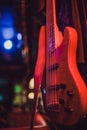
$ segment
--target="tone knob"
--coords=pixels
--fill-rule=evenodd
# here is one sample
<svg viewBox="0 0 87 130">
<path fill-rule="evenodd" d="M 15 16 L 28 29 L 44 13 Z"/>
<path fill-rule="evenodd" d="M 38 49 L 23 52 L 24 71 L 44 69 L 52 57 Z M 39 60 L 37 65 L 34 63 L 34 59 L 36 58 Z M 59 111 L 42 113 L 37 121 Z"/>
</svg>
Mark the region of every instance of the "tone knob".
<svg viewBox="0 0 87 130">
<path fill-rule="evenodd" d="M 64 111 L 70 113 L 74 111 L 74 109 L 70 106 L 66 106 L 64 109 Z"/>
<path fill-rule="evenodd" d="M 72 97 L 74 95 L 74 91 L 72 90 L 68 90 L 67 93 L 68 96 Z"/>
</svg>

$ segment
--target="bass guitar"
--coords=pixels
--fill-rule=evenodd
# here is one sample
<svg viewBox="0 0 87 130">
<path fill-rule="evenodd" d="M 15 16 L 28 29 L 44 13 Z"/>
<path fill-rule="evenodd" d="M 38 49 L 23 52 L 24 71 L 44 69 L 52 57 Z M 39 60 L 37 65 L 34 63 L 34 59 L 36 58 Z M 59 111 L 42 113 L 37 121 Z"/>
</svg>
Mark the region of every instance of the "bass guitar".
<svg viewBox="0 0 87 130">
<path fill-rule="evenodd" d="M 42 94 L 44 105 L 45 110 L 48 116 L 55 124 L 66 125 L 72 125 L 76 123 L 87 114 L 87 89 L 85 83 L 82 78 L 78 70 L 76 62 L 76 55 L 77 41 L 78 39 L 76 30 L 72 27 L 66 26 L 64 30 L 64 36 L 62 33 L 59 29 L 57 24 L 56 21 L 56 17 L 55 0 L 46 0 L 46 26 L 42 26 L 40 30 L 37 59 L 34 73 L 35 85 L 36 93 L 37 93 L 40 86 L 41 85 Z"/>
</svg>

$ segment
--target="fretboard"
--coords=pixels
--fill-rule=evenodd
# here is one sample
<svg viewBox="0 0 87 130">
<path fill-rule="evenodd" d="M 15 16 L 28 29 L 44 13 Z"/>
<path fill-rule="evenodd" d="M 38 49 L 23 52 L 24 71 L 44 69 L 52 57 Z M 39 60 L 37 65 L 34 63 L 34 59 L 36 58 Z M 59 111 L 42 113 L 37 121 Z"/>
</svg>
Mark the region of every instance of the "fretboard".
<svg viewBox="0 0 87 130">
<path fill-rule="evenodd" d="M 47 51 L 47 53 L 53 52 L 54 51 L 55 43 L 55 32 L 56 18 L 56 11 L 55 4 L 55 0 L 46 0 L 46 43 L 47 41 L 46 46 L 48 48 Z"/>
</svg>

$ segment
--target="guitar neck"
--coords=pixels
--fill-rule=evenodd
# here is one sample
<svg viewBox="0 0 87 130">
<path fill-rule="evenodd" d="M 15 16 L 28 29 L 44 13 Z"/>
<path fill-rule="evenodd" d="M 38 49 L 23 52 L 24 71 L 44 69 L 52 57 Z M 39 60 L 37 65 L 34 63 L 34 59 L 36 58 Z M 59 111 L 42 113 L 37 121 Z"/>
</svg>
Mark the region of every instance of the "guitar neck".
<svg viewBox="0 0 87 130">
<path fill-rule="evenodd" d="M 58 30 L 58 28 L 56 22 L 56 13 L 55 0 L 47 0 L 46 3 L 46 43 L 47 41 L 46 46 L 46 55 L 48 60 L 49 55 L 48 57 L 49 53 L 49 52 L 53 52 L 56 44 L 55 43 L 56 40 L 55 39 L 56 34 L 55 36 L 56 32 L 56 26 Z"/>
<path fill-rule="evenodd" d="M 54 24 L 52 25 L 56 24 L 56 13 L 55 0 L 47 0 L 46 3 L 46 21 L 47 25 Z"/>
</svg>

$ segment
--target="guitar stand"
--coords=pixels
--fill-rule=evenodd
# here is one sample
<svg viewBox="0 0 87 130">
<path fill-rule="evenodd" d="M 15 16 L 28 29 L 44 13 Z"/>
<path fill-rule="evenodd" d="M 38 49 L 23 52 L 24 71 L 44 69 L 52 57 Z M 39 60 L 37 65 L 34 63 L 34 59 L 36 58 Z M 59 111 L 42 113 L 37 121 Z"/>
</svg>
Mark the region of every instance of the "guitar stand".
<svg viewBox="0 0 87 130">
<path fill-rule="evenodd" d="M 33 111 L 32 110 L 31 121 L 30 121 L 30 127 L 29 127 L 29 130 L 33 130 L 34 129 L 34 125 L 36 120 L 37 121 L 37 123 L 41 125 L 42 124 L 42 127 L 44 127 L 44 130 L 57 130 L 54 124 L 49 119 L 45 114 L 40 114 L 40 113 L 37 114 L 36 112 L 36 108 L 37 108 L 38 91 L 39 91 L 39 88 L 35 90 L 34 106 L 33 106 Z M 38 130 L 42 130 L 42 129 L 38 129 Z M 46 126 L 48 126 L 46 127 Z M 45 127 L 44 126 L 45 126 Z"/>
</svg>

